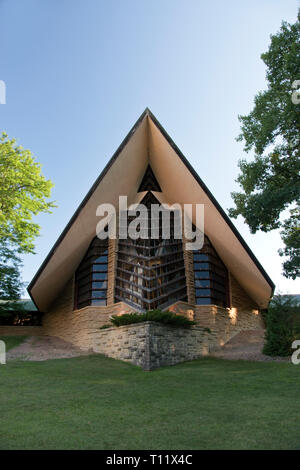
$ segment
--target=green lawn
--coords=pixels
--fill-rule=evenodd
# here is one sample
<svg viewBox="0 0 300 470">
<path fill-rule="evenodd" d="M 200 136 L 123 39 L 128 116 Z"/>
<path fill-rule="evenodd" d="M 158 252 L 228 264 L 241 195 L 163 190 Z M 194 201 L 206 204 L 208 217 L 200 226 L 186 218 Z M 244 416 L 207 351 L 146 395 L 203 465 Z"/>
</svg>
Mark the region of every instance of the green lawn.
<svg viewBox="0 0 300 470">
<path fill-rule="evenodd" d="M 300 449 L 300 367 L 287 363 L 259 363 L 208 358 L 150 372 L 145 372 L 134 366 L 98 355 L 42 362 L 13 362 L 0 366 L 0 392 L 1 408 L 0 449 Z"/>
</svg>

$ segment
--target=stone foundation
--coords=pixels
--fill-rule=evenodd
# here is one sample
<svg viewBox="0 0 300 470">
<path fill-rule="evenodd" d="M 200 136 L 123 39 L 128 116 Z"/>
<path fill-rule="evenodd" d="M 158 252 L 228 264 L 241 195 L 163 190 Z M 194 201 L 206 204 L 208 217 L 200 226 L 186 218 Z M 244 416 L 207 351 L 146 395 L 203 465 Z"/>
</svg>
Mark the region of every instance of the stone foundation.
<svg viewBox="0 0 300 470">
<path fill-rule="evenodd" d="M 264 326 L 261 314 L 257 309 L 247 306 L 247 308 L 240 307 L 224 308 L 214 305 L 194 305 L 180 301 L 173 305 L 169 308 L 172 312 L 186 316 L 195 321 L 197 326 L 210 329 L 214 334 L 219 346 L 222 346 L 239 332 L 247 330 L 260 330 L 264 329 Z"/>
<path fill-rule="evenodd" d="M 100 327 L 110 322 L 109 316 L 125 313 L 131 313 L 133 308 L 122 302 L 111 305 L 103 306 L 89 306 L 79 309 L 73 309 L 73 301 L 74 281 L 72 278 L 66 285 L 56 300 L 51 307 L 51 310 L 43 315 L 43 329 L 45 335 L 58 337 L 75 345 L 84 350 L 92 350 L 94 345 L 94 337 L 98 332 Z"/>
<path fill-rule="evenodd" d="M 101 325 L 110 324 L 110 316 L 133 312 L 135 309 L 123 302 L 113 303 L 113 291 L 108 292 L 108 306 L 89 306 L 78 310 L 74 309 L 74 282 L 73 278 L 66 284 L 48 312 L 43 315 L 43 334 L 50 336 L 56 336 L 77 346 L 84 350 L 92 350 L 98 352 L 139 365 L 147 370 L 162 365 L 168 365 L 201 356 L 213 349 L 219 348 L 241 331 L 247 330 L 264 329 L 261 315 L 256 304 L 241 287 L 234 277 L 230 276 L 230 283 L 231 309 L 224 308 L 213 305 L 196 305 L 190 302 L 176 302 L 167 309 L 175 313 L 182 314 L 195 321 L 197 325 L 190 329 L 184 329 L 168 328 L 155 323 L 146 323 L 127 326 L 100 330 Z M 192 287 L 188 298 L 193 297 Z M 147 359 L 150 350 L 152 359 Z M 113 265 L 110 272 L 115 272 Z M 161 352 L 162 358 L 157 357 Z M 189 278 L 191 283 L 191 274 Z"/>
<path fill-rule="evenodd" d="M 146 370 L 152 370 L 160 367 L 173 365 L 178 363 L 195 359 L 207 354 L 218 346 L 214 332 L 210 333 L 203 328 L 198 327 L 184 328 L 180 328 L 162 325 L 154 322 L 144 322 L 142 323 L 110 328 L 101 330 L 94 337 L 94 351 L 116 359 L 119 359 L 139 366 Z"/>
</svg>

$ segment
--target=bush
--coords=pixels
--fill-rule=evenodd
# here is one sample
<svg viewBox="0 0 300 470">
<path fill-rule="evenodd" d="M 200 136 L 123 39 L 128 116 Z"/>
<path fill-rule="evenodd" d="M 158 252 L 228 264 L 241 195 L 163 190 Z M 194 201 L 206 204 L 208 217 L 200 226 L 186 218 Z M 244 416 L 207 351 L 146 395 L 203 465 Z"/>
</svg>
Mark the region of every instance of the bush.
<svg viewBox="0 0 300 470">
<path fill-rule="evenodd" d="M 195 324 L 195 322 L 190 320 L 182 315 L 178 315 L 168 311 L 154 310 L 150 310 L 144 313 L 137 313 L 125 314 L 121 316 L 112 316 L 111 321 L 115 326 L 119 326 L 148 321 L 152 321 L 168 325 L 179 327 L 189 327 Z"/>
<path fill-rule="evenodd" d="M 105 329 L 110 328 L 113 326 L 109 324 L 105 324 L 103 325 L 98 329 Z"/>
<path fill-rule="evenodd" d="M 295 321 L 299 314 L 299 305 L 293 298 L 287 295 L 278 295 L 273 298 L 265 315 L 266 330 L 265 337 L 265 344 L 263 349 L 263 353 L 270 356 L 287 356 L 291 355 L 292 351 L 291 347 L 292 343 L 297 336 L 297 332 L 298 328 Z"/>
</svg>

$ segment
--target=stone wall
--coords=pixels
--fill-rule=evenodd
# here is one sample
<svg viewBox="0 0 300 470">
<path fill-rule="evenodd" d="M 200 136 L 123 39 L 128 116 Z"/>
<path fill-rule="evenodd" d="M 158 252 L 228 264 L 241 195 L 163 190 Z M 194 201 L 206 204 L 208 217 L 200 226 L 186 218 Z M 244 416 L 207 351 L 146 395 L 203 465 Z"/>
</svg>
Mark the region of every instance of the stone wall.
<svg viewBox="0 0 300 470">
<path fill-rule="evenodd" d="M 95 343 L 98 339 L 99 327 L 109 323 L 109 317 L 113 315 L 133 312 L 133 308 L 122 302 L 111 304 L 112 298 L 112 291 L 110 295 L 110 305 L 104 306 L 90 306 L 77 310 L 73 310 L 74 279 L 72 278 L 63 289 L 52 306 L 49 312 L 44 314 L 43 321 L 43 330 L 44 335 L 56 336 L 68 341 L 85 350 L 94 349 Z M 188 316 L 193 315 L 198 328 L 209 328 L 212 334 L 210 338 L 211 347 L 215 348 L 223 345 L 239 332 L 243 330 L 262 329 L 263 325 L 261 315 L 256 305 L 248 296 L 235 279 L 231 276 L 232 296 L 232 308 L 228 309 L 212 305 L 202 306 L 180 301 L 169 307 L 171 311 Z"/>
<path fill-rule="evenodd" d="M 114 303 L 114 290 L 116 267 L 116 260 L 117 240 L 109 240 L 108 267 L 108 281 L 107 306 L 90 306 L 74 311 L 74 275 L 62 290 L 48 312 L 43 315 L 43 334 L 58 337 L 70 342 L 84 350 L 95 349 L 99 350 L 99 338 L 105 339 L 108 330 L 98 330 L 102 326 L 109 323 L 109 317 L 113 315 L 133 312 L 133 308 L 122 302 Z M 264 328 L 260 313 L 256 304 L 242 288 L 234 277 L 230 273 L 230 290 L 231 308 L 226 309 L 213 305 L 195 305 L 194 280 L 192 252 L 184 250 L 184 256 L 186 272 L 188 298 L 189 302 L 180 301 L 169 307 L 172 312 L 194 317 L 198 328 L 203 332 L 203 328 L 208 328 L 212 333 L 207 338 L 210 348 L 217 348 L 224 344 L 240 331 L 250 329 Z M 120 336 L 118 348 L 124 348 L 124 355 L 128 354 L 128 349 Z M 137 346 L 135 350 L 142 354 L 142 347 Z M 117 338 L 120 333 L 115 333 L 114 344 L 117 344 Z M 116 357 L 120 358 L 120 352 Z M 187 333 L 180 337 L 184 338 Z M 165 348 L 161 347 L 160 351 Z"/>
<path fill-rule="evenodd" d="M 186 250 L 186 240 L 185 237 L 183 241 L 184 245 L 184 256 L 185 272 L 186 276 L 187 292 L 188 302 L 191 304 L 195 304 L 195 288 L 194 277 L 193 256 L 193 251 L 191 250 Z"/>
<path fill-rule="evenodd" d="M 40 336 L 44 335 L 44 331 L 43 327 L 39 326 L 0 326 L 0 337 L 3 336 L 23 336 L 21 335 L 28 336 Z"/>
<path fill-rule="evenodd" d="M 112 327 L 107 329 L 99 330 L 97 334 L 94 335 L 94 342 L 93 351 L 117 359 L 132 363 L 137 365 L 143 367 L 147 361 L 146 340 L 149 328 L 148 325 L 149 322 L 143 322 L 145 323 L 135 324 L 117 327 Z"/>
<path fill-rule="evenodd" d="M 225 308 L 214 305 L 194 305 L 190 303 L 180 301 L 169 307 L 172 312 L 184 315 L 189 318 L 193 318 L 198 327 L 208 328 L 213 332 L 214 338 L 219 346 L 222 346 L 234 336 L 241 331 L 248 330 L 263 329 L 264 326 L 261 314 L 256 305 L 243 290 L 234 278 L 232 278 L 232 308 Z"/>
<path fill-rule="evenodd" d="M 229 271 L 229 290 L 230 308 L 224 308 L 214 305 L 195 305 L 195 291 L 194 280 L 193 257 L 193 251 L 184 249 L 184 256 L 186 275 L 188 302 L 179 301 L 168 308 L 175 313 L 182 314 L 190 318 L 193 316 L 198 326 L 208 328 L 213 331 L 219 345 L 223 345 L 239 332 L 243 330 L 264 329 L 264 323 L 259 308 L 254 300 L 250 298 L 233 275 Z M 184 240 L 184 245 L 186 244 L 186 240 Z"/>
<path fill-rule="evenodd" d="M 145 322 L 141 323 L 99 330 L 98 334 L 94 336 L 95 343 L 93 349 L 95 352 L 104 354 L 110 357 L 132 363 L 141 367 L 145 370 L 152 370 L 164 366 L 174 365 L 178 363 L 195 359 L 207 354 L 213 349 L 216 342 L 214 338 L 214 333 L 209 333 L 203 328 L 198 327 L 186 328 L 181 328 L 171 327 L 152 322 Z"/>
<path fill-rule="evenodd" d="M 108 273 L 107 294 L 107 305 L 113 305 L 114 301 L 115 282 L 116 268 L 116 258 L 117 244 L 117 240 L 115 239 L 109 239 L 108 254 Z"/>
<path fill-rule="evenodd" d="M 236 308 L 227 309 L 216 306 L 197 306 L 195 309 L 195 317 L 197 324 L 207 328 L 214 332 L 216 338 L 219 346 L 222 346 L 241 331 L 248 330 L 262 329 L 263 327 L 261 315 L 257 310 L 255 312 L 247 311 L 243 311 L 243 312 Z"/>
<path fill-rule="evenodd" d="M 109 323 L 109 317 L 116 314 L 132 312 L 133 308 L 122 302 L 111 305 L 103 306 L 88 306 L 78 310 L 73 310 L 74 279 L 72 278 L 65 286 L 53 304 L 48 312 L 43 315 L 43 329 L 45 335 L 54 336 L 58 337 L 70 342 L 84 350 L 88 350 L 93 348 L 94 340 L 94 336 L 102 325 Z"/>
<path fill-rule="evenodd" d="M 230 279 L 231 301 L 231 308 L 237 308 L 240 313 L 245 312 L 259 311 L 259 308 L 255 301 L 252 299 L 250 297 L 244 290 L 233 275 L 230 272 Z"/>
</svg>

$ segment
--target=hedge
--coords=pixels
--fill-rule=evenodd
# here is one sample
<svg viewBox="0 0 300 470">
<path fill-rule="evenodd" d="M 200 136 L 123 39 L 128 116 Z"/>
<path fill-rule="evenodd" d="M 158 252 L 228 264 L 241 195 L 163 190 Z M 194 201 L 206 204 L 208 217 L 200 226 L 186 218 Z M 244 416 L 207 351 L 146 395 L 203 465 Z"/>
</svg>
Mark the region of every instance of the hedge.
<svg viewBox="0 0 300 470">
<path fill-rule="evenodd" d="M 154 310 L 150 310 L 144 313 L 134 313 L 126 314 L 119 316 L 113 316 L 110 318 L 112 323 L 116 326 L 120 326 L 127 325 L 135 323 L 139 323 L 147 321 L 152 321 L 160 323 L 167 325 L 171 325 L 177 327 L 189 327 L 196 324 L 195 322 L 190 320 L 182 315 L 178 315 L 168 311 Z"/>
</svg>

